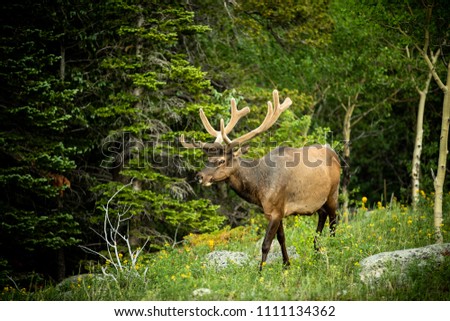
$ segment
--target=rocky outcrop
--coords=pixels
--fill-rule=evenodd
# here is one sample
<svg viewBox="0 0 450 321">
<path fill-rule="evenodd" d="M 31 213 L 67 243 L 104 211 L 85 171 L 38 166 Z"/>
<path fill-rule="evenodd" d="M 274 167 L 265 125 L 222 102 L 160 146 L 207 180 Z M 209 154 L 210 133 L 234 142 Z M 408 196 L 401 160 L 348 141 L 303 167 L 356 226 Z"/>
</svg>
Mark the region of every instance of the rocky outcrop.
<svg viewBox="0 0 450 321">
<path fill-rule="evenodd" d="M 206 255 L 207 265 L 220 269 L 228 267 L 231 264 L 239 265 L 243 265 L 249 262 L 250 258 L 247 254 L 243 252 L 231 251 L 214 251 Z"/>
<path fill-rule="evenodd" d="M 408 270 L 413 264 L 419 268 L 422 266 L 429 264 L 438 264 L 443 261 L 445 256 L 450 256 L 450 243 L 444 244 L 435 244 L 419 248 L 408 249 L 381 253 L 368 257 L 360 261 L 361 270 L 360 275 L 361 281 L 367 284 L 373 283 L 385 276 L 387 272 L 399 275 L 400 280 L 405 278 Z"/>
<path fill-rule="evenodd" d="M 272 243 L 267 259 L 267 263 L 271 263 L 277 260 L 282 260 L 282 257 L 281 248 L 279 244 L 275 238 Z M 296 250 L 295 246 L 288 246 L 287 249 L 289 259 L 297 259 L 300 257 L 299 256 Z M 260 256 L 259 257 L 261 256 L 261 249 L 264 238 L 262 238 L 256 243 L 256 247 Z"/>
<path fill-rule="evenodd" d="M 244 265 L 252 262 L 256 264 L 261 258 L 261 249 L 262 239 L 256 243 L 256 251 L 252 255 L 252 259 L 248 254 L 244 252 L 232 251 L 214 251 L 206 255 L 207 266 L 218 268 L 219 269 L 228 267 L 230 264 L 239 265 Z M 267 258 L 267 263 L 269 264 L 275 261 L 282 261 L 282 255 L 280 247 L 278 242 L 274 241 L 271 248 Z M 290 259 L 300 258 L 296 250 L 295 246 L 291 246 L 287 248 L 287 250 Z"/>
<path fill-rule="evenodd" d="M 193 291 L 192 294 L 195 297 L 201 297 L 212 294 L 212 290 L 211 290 L 208 288 L 198 288 Z"/>
</svg>

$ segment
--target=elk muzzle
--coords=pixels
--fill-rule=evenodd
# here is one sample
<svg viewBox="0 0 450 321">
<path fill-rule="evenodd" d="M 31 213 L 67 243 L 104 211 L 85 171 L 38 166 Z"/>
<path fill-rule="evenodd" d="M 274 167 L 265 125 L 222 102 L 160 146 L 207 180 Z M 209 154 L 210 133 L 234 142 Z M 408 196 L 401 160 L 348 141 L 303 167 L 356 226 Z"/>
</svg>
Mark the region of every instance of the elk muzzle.
<svg viewBox="0 0 450 321">
<path fill-rule="evenodd" d="M 200 171 L 200 172 L 196 174 L 196 179 L 198 183 L 204 186 L 211 186 L 213 182 L 213 180 L 212 175 L 208 175 L 203 172 L 205 171 Z"/>
</svg>

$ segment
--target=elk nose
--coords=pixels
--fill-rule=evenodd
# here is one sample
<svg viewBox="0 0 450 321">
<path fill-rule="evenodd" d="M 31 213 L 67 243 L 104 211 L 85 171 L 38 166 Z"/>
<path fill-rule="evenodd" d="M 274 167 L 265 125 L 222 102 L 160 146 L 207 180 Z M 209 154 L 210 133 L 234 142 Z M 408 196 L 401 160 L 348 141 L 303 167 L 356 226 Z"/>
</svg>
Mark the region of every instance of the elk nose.
<svg viewBox="0 0 450 321">
<path fill-rule="evenodd" d="M 203 175 L 202 173 L 198 173 L 197 172 L 196 177 L 197 182 L 201 184 L 203 180 Z"/>
</svg>

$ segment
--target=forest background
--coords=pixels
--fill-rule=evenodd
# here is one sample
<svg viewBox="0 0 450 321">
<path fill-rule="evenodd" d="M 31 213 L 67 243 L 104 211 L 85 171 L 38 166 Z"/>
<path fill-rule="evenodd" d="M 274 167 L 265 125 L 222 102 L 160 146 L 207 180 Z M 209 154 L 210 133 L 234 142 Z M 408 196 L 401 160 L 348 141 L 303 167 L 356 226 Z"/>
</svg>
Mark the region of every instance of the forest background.
<svg viewBox="0 0 450 321">
<path fill-rule="evenodd" d="M 239 125 L 237 134 L 251 130 L 261 124 L 272 89 L 278 89 L 283 100 L 288 95 L 294 102 L 270 132 L 253 140 L 250 156 L 259 157 L 277 145 L 301 146 L 314 143 L 329 143 L 337 150 L 343 163 L 341 217 L 349 218 L 364 196 L 367 207 L 383 206 L 394 201 L 415 205 L 418 195 L 433 193 L 438 164 L 444 100 L 443 87 L 448 71 L 450 9 L 444 1 L 345 1 L 337 0 L 307 1 L 206 0 L 170 1 L 66 1 L 20 1 L 1 4 L 0 118 L 0 187 L 0 284 L 29 284 L 31 277 L 38 283 L 80 273 L 86 263 L 95 258 L 82 248 L 100 252 L 106 243 L 99 233 L 103 229 L 104 207 L 108 203 L 111 216 L 127 212 L 126 232 L 133 246 L 146 246 L 145 251 L 159 251 L 167 245 L 180 243 L 186 235 L 249 224 L 260 211 L 243 201 L 222 183 L 207 189 L 198 187 L 193 178 L 204 162 L 202 151 L 187 151 L 179 145 L 178 137 L 182 134 L 197 140 L 210 141 L 201 124 L 197 111 L 202 107 L 210 119 L 228 118 L 230 99 L 235 97 L 240 108 L 248 106 L 253 110 Z M 417 166 L 412 163 L 418 133 L 422 133 Z M 423 106 L 423 130 L 416 126 Z M 442 189 L 448 192 L 450 183 L 447 179 Z M 443 85 L 434 80 L 440 75 Z"/>
</svg>

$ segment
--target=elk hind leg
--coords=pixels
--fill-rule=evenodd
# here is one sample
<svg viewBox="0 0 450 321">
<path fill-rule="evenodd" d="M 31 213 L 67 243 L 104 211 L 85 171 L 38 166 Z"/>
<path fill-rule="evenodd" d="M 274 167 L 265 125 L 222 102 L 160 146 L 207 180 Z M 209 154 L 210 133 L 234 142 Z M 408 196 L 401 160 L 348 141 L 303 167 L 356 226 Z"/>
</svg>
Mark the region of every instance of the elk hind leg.
<svg viewBox="0 0 450 321">
<path fill-rule="evenodd" d="M 336 209 L 334 208 L 330 208 L 328 211 L 329 222 L 330 230 L 330 234 L 331 236 L 335 236 L 335 233 L 337 221 Z"/>
<path fill-rule="evenodd" d="M 337 216 L 336 211 L 338 206 L 337 197 L 337 193 L 334 194 L 328 201 L 324 206 L 325 209 L 328 215 L 329 219 L 330 232 L 331 236 L 335 236 L 335 232 L 337 221 Z"/>
<path fill-rule="evenodd" d="M 323 229 L 328 215 L 327 216 L 327 212 L 323 206 L 318 212 L 319 219 L 318 220 L 318 224 L 316 230 L 316 234 L 314 238 L 314 247 L 316 251 L 319 251 L 320 248 L 318 244 L 318 239 L 319 235 L 321 235 Z"/>
</svg>

